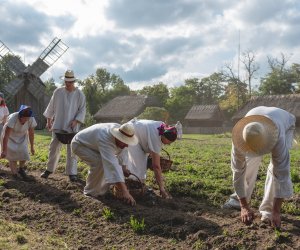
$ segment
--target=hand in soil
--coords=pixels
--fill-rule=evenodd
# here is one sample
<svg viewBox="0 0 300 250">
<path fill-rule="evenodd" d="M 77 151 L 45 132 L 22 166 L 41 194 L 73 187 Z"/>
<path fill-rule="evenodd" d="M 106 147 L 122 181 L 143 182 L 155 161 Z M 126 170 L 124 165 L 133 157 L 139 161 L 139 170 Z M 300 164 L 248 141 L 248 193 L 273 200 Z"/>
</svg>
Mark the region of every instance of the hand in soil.
<svg viewBox="0 0 300 250">
<path fill-rule="evenodd" d="M 242 207 L 241 210 L 241 219 L 244 224 L 249 225 L 253 222 L 254 218 L 254 214 L 252 210 L 249 208 Z"/>
<path fill-rule="evenodd" d="M 280 213 L 274 213 L 273 211 L 272 215 L 272 219 L 271 222 L 272 226 L 276 229 L 280 229 L 281 225 L 281 222 Z"/>
</svg>

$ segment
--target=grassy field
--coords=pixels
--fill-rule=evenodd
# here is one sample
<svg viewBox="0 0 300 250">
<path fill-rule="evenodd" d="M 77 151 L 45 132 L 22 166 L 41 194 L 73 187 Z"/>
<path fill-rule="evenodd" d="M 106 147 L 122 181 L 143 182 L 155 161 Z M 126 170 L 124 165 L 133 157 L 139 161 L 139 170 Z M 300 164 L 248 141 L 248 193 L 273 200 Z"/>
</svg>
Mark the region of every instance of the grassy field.
<svg viewBox="0 0 300 250">
<path fill-rule="evenodd" d="M 213 207 L 218 208 L 227 200 L 229 195 L 233 192 L 232 183 L 232 174 L 230 166 L 231 134 L 212 135 L 184 135 L 183 139 L 165 147 L 170 154 L 173 161 L 172 171 L 165 173 L 166 185 L 171 194 L 175 197 L 191 197 L 195 200 L 205 200 L 207 204 Z M 16 249 L 16 245 L 23 245 L 22 249 L 38 249 L 44 245 L 47 250 L 49 245 L 53 247 L 58 246 L 57 249 L 65 249 L 64 243 L 59 237 L 51 238 L 42 238 L 35 232 L 29 230 L 25 225 L 16 223 L 12 221 L 1 220 L 0 225 L 1 232 L 6 232 L 0 236 L 0 249 Z M 32 171 L 36 170 L 41 171 L 45 169 L 48 156 L 48 148 L 51 138 L 50 133 L 43 131 L 36 131 L 35 143 L 36 153 L 27 164 L 28 171 Z M 300 145 L 296 144 L 291 150 L 291 174 L 295 193 L 300 194 Z M 263 196 L 264 183 L 268 164 L 270 159 L 269 156 L 264 156 L 263 163 L 260 168 L 258 178 L 252 199 L 252 206 L 258 208 Z M 285 202 L 283 206 L 283 213 L 287 213 L 293 215 L 296 219 L 300 219 L 300 206 L 292 199 Z M 65 146 L 62 151 L 61 158 L 57 172 L 63 173 L 65 169 Z M 88 168 L 84 163 L 79 162 L 79 176 L 85 180 Z M 149 171 L 148 185 L 155 185 L 153 178 L 153 172 Z M 27 246 L 25 241 L 35 242 L 32 246 Z M 5 181 L 0 179 L 0 188 L 5 185 Z M 7 164 L 6 160 L 1 160 L 0 164 Z M 0 201 L 0 209 L 3 207 Z"/>
</svg>

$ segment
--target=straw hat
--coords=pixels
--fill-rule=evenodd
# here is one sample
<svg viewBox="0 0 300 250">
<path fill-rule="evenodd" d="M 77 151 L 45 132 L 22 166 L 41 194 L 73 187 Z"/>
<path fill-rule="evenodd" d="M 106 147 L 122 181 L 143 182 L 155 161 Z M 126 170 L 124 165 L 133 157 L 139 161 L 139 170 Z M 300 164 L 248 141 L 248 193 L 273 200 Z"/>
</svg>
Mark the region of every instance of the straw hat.
<svg viewBox="0 0 300 250">
<path fill-rule="evenodd" d="M 265 154 L 270 153 L 277 142 L 279 133 L 277 127 L 272 120 L 262 115 L 250 115 L 252 116 L 247 116 L 238 121 L 234 127 L 232 131 L 232 140 L 234 145 L 238 150 L 244 154 L 251 155 L 256 155 L 256 156 Z"/>
<path fill-rule="evenodd" d="M 135 145 L 138 143 L 138 139 L 134 134 L 134 128 L 132 124 L 131 124 L 125 123 L 127 124 L 124 124 L 119 127 L 115 127 L 110 129 L 111 134 L 116 138 L 122 142 L 129 145 Z"/>
<path fill-rule="evenodd" d="M 67 82 L 73 82 L 77 80 L 77 78 L 75 78 L 73 70 L 68 70 L 66 71 L 64 76 L 60 77 L 61 79 Z"/>
</svg>

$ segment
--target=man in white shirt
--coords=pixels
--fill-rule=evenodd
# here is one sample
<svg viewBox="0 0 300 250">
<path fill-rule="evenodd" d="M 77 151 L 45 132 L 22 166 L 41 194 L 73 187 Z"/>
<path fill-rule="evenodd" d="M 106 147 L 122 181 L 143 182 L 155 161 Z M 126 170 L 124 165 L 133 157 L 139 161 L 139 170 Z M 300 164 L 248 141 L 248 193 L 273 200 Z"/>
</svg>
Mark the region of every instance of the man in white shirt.
<svg viewBox="0 0 300 250">
<path fill-rule="evenodd" d="M 48 157 L 47 168 L 40 176 L 47 179 L 50 174 L 54 172 L 58 164 L 62 143 L 58 139 L 55 133 L 75 133 L 79 131 L 80 124 L 84 123 L 86 111 L 86 103 L 85 96 L 81 90 L 74 86 L 76 79 L 72 70 L 66 70 L 64 78 L 65 86 L 58 88 L 54 91 L 50 101 L 43 115 L 47 118 L 47 129 L 52 132 L 52 139 L 49 146 L 49 153 Z M 71 152 L 71 148 L 69 144 L 67 146 L 66 174 L 69 175 L 70 181 L 77 181 L 77 159 Z"/>
<path fill-rule="evenodd" d="M 274 227 L 279 228 L 281 225 L 280 213 L 283 200 L 292 196 L 293 190 L 290 174 L 290 159 L 289 150 L 292 145 L 295 126 L 295 116 L 284 110 L 274 107 L 268 107 L 260 106 L 249 111 L 244 118 L 239 121 L 234 127 L 232 133 L 232 141 L 233 143 L 231 157 L 231 166 L 233 173 L 233 181 L 235 192 L 225 204 L 224 207 L 240 207 L 241 211 L 241 220 L 246 224 L 251 224 L 254 218 L 254 214 L 249 204 L 257 176 L 258 170 L 264 154 L 271 153 L 271 159 L 268 167 L 263 200 L 259 208 L 262 221 L 269 221 Z M 239 206 L 235 203 L 239 200 Z"/>
<path fill-rule="evenodd" d="M 86 186 L 84 188 L 84 194 L 95 197 L 103 195 L 109 190 L 110 185 L 116 185 L 118 192 L 118 197 L 122 199 L 128 204 L 135 205 L 135 200 L 130 194 L 125 184 L 124 175 L 128 161 L 128 154 L 127 149 L 128 145 L 135 145 L 139 142 L 135 134 L 135 130 L 131 124 L 124 124 L 121 126 L 116 123 L 103 123 L 101 124 L 96 124 L 84 129 L 75 135 L 71 143 L 71 146 L 73 153 L 90 166 L 86 182 Z"/>
</svg>

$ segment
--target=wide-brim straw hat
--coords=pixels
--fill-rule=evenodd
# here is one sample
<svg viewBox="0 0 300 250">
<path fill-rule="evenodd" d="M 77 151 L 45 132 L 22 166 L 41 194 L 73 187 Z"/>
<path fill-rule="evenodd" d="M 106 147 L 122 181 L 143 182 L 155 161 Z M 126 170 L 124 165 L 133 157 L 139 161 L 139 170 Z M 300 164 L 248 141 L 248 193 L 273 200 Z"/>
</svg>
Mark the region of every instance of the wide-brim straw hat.
<svg viewBox="0 0 300 250">
<path fill-rule="evenodd" d="M 246 155 L 260 156 L 271 152 L 278 140 L 278 136 L 279 132 L 277 127 L 273 121 L 267 117 L 262 115 L 251 115 L 243 118 L 237 122 L 232 131 L 232 141 L 235 147 L 242 153 Z"/>
<path fill-rule="evenodd" d="M 110 133 L 116 138 L 122 142 L 129 145 L 136 145 L 138 142 L 138 138 L 136 137 L 134 133 L 135 133 L 133 125 L 131 124 L 125 123 L 127 124 L 124 124 L 119 127 L 114 127 L 110 129 Z"/>
<path fill-rule="evenodd" d="M 60 79 L 65 81 L 66 82 L 73 82 L 77 81 L 77 78 L 75 78 L 73 70 L 67 70 L 65 73 L 65 75 L 60 77 Z"/>
</svg>

